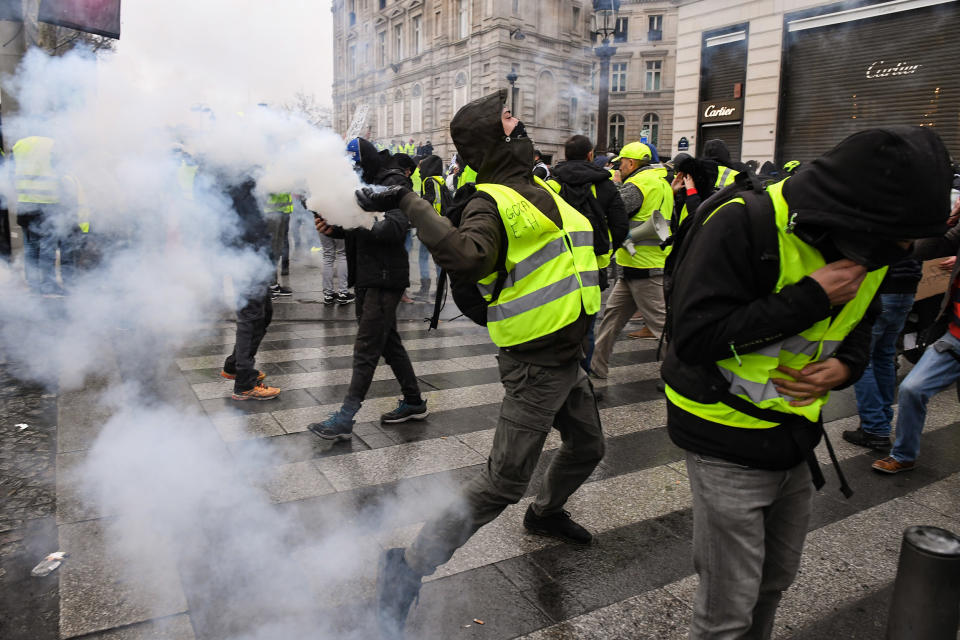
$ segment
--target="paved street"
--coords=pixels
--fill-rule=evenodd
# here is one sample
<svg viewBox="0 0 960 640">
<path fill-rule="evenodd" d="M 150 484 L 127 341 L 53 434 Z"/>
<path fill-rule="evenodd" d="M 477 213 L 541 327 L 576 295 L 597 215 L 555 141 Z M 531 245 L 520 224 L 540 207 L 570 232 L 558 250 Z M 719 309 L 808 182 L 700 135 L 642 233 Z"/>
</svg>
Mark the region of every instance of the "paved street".
<svg viewBox="0 0 960 640">
<path fill-rule="evenodd" d="M 244 581 L 190 563 L 192 536 L 140 548 L 142 580 L 131 579 L 116 559 L 115 524 L 138 514 L 104 513 L 75 492 L 75 470 L 81 468 L 108 416 L 96 398 L 118 381 L 118 371 L 108 371 L 85 390 L 50 396 L 23 387 L 18 397 L 3 396 L 0 540 L 3 592 L 0 638 L 148 639 L 296 638 L 315 616 L 323 637 L 371 638 L 369 608 L 378 549 L 408 542 L 438 501 L 485 464 L 502 395 L 493 347 L 484 329 L 462 319 L 442 323 L 439 330 L 427 332 L 422 321 L 428 305 L 402 305 L 401 333 L 432 411 L 427 421 L 382 427 L 377 416 L 394 407 L 400 392 L 388 366 L 380 366 L 351 441 L 328 447 L 304 429 L 338 407 L 349 380 L 354 329 L 353 308 L 319 305 L 319 269 L 302 262 L 293 264 L 293 300 L 281 302 L 257 360 L 271 383 L 284 389 L 278 401 L 238 404 L 228 399 L 233 385 L 217 376 L 234 339 L 230 322 L 208 328 L 164 366 L 160 396 L 204 418 L 194 426 L 198 437 L 210 436 L 226 467 L 238 465 L 251 490 L 234 494 L 263 501 L 270 516 L 256 521 L 264 532 L 279 531 L 283 539 L 261 540 L 251 533 L 249 553 L 217 538 L 216 518 L 230 519 L 233 506 L 209 513 L 195 528 L 206 533 L 209 555 L 226 568 L 243 564 Z M 409 638 L 562 639 L 685 638 L 696 581 L 691 560 L 691 501 L 682 454 L 665 433 L 665 401 L 656 388 L 655 342 L 625 338 L 625 331 L 614 352 L 600 408 L 608 443 L 606 459 L 568 505 L 571 514 L 596 534 L 592 547 L 578 548 L 524 533 L 520 520 L 559 441 L 551 434 L 527 496 L 469 541 L 426 585 L 409 621 Z M 858 425 L 850 392 L 837 393 L 827 428 L 855 495 L 844 500 L 823 445 L 817 450 L 828 485 L 817 495 L 801 573 L 781 605 L 777 638 L 874 638 L 883 633 L 903 528 L 915 524 L 934 524 L 960 532 L 960 416 L 953 387 L 932 400 L 918 470 L 887 478 L 868 469 L 876 456 L 841 440 L 840 432 Z M 268 592 L 291 587 L 258 580 L 273 569 L 254 562 L 259 551 L 278 553 L 330 539 L 343 541 L 302 557 L 303 582 L 290 590 L 288 610 L 264 604 Z M 29 578 L 25 572 L 58 544 L 72 555 L 48 578 Z M 324 574 L 349 565 L 349 575 L 333 587 Z M 270 618 L 300 621 L 300 626 L 262 626 Z M 56 511 L 52 507 L 54 433 L 57 480 Z M 32 427 L 19 435 L 13 425 L 24 422 Z M 357 532 L 355 540 L 341 539 L 345 532 Z"/>
</svg>

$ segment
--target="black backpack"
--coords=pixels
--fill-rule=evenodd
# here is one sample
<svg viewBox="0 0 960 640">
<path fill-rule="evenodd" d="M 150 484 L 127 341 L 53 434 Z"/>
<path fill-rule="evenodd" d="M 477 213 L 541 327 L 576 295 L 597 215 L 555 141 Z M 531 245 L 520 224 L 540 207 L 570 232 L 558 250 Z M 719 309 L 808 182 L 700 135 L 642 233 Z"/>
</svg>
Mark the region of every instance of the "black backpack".
<svg viewBox="0 0 960 640">
<path fill-rule="evenodd" d="M 663 293 L 666 307 L 666 317 L 660 343 L 669 342 L 672 331 L 673 318 L 671 300 L 673 285 L 673 275 L 689 249 L 690 239 L 704 228 L 703 223 L 719 206 L 732 199 L 740 197 L 744 200 L 747 214 L 751 221 L 750 228 L 753 235 L 753 246 L 762 247 L 761 260 L 779 260 L 779 247 L 777 235 L 771 222 L 774 214 L 773 205 L 765 190 L 765 186 L 756 176 L 749 172 L 741 172 L 736 177 L 734 182 L 717 191 L 700 204 L 695 212 L 688 216 L 662 246 L 672 244 L 673 248 L 665 260 Z"/>
<path fill-rule="evenodd" d="M 596 187 L 593 183 L 574 185 L 562 182 L 554 177 L 546 182 L 552 188 L 554 184 L 559 185 L 558 195 L 586 218 L 591 224 L 594 230 L 594 239 L 593 243 L 595 255 L 600 256 L 606 254 L 610 248 L 610 241 L 606 216 L 600 204 L 591 187 Z"/>
<path fill-rule="evenodd" d="M 455 303 L 463 315 L 479 325 L 487 326 L 487 309 L 490 303 L 481 294 L 475 281 L 467 280 L 441 269 L 437 283 L 437 291 L 432 315 L 426 319 L 431 330 L 437 328 L 440 314 L 446 302 L 447 279 L 450 281 L 450 290 Z M 489 194 L 477 190 L 473 183 L 467 183 L 457 190 L 451 202 L 441 213 L 455 226 L 459 228 L 464 210 L 472 198 L 485 198 L 496 206 L 496 202 Z M 507 241 L 505 229 L 501 226 L 501 245 L 503 249 L 496 268 L 497 276 L 491 301 L 496 301 L 501 291 L 507 276 L 505 261 Z"/>
</svg>

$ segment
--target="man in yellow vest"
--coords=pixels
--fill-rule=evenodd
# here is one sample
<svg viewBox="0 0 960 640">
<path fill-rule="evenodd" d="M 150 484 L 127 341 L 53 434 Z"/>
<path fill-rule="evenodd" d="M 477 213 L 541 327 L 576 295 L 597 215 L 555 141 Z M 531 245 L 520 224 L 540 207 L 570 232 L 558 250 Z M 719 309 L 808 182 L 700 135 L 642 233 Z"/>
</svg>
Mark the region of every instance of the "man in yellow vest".
<svg viewBox="0 0 960 640">
<path fill-rule="evenodd" d="M 704 145 L 703 157 L 717 163 L 717 177 L 715 183 L 715 189 L 720 189 L 733 183 L 736 176 L 746 166 L 733 162 L 728 148 L 722 140 L 718 139 L 713 139 L 707 141 Z"/>
<path fill-rule="evenodd" d="M 623 270 L 623 276 L 611 289 L 598 330 L 595 347 L 590 363 L 590 374 L 602 380 L 608 376 L 609 359 L 618 335 L 637 310 L 642 314 L 651 338 L 659 338 L 664 325 L 666 310 L 663 297 L 663 269 L 668 251 L 660 248 L 660 239 L 645 239 L 617 249 L 615 259 Z M 665 220 L 671 220 L 673 209 L 673 191 L 666 180 L 667 170 L 661 164 L 651 164 L 652 153 L 648 145 L 633 141 L 622 148 L 619 156 L 622 185 L 620 192 L 629 220 L 629 228 L 633 230 L 645 224 L 657 210 Z"/>
<path fill-rule="evenodd" d="M 855 133 L 794 177 L 720 203 L 704 203 L 710 211 L 696 218 L 677 252 L 670 297 L 670 341 L 661 373 L 666 383 L 668 432 L 674 443 L 686 451 L 686 466 L 692 494 L 694 563 L 700 577 L 689 638 L 770 638 L 779 599 L 796 575 L 809 522 L 814 485 L 823 485 L 823 475 L 813 451 L 823 432 L 821 411 L 831 390 L 851 385 L 862 373 L 868 360 L 873 319 L 878 305 L 873 300 L 887 267 L 908 253 L 911 239 L 941 234 L 945 228 L 946 205 L 951 179 L 947 150 L 933 130 L 917 127 L 895 127 Z M 850 495 L 841 474 L 841 490 Z"/>
<path fill-rule="evenodd" d="M 19 140 L 14 144 L 13 153 L 15 172 L 15 185 L 17 194 L 16 219 L 23 232 L 25 278 L 31 289 L 43 294 L 58 295 L 64 293 L 56 279 L 56 255 L 62 234 L 58 229 L 62 222 L 61 191 L 61 177 L 55 169 L 53 138 L 38 136 L 29 136 Z"/>
<path fill-rule="evenodd" d="M 292 296 L 292 290 L 287 287 L 282 286 L 277 275 L 277 269 L 278 263 L 282 263 L 285 242 L 289 232 L 290 217 L 293 211 L 293 197 L 291 193 L 270 193 L 263 207 L 265 217 L 271 237 L 270 252 L 270 258 L 273 269 L 272 274 L 272 281 L 269 287 L 272 299 L 276 299 L 282 296 Z"/>
<path fill-rule="evenodd" d="M 499 350 L 500 377 L 506 392 L 488 463 L 463 490 L 463 501 L 427 523 L 409 549 L 391 549 L 383 556 L 378 583 L 378 613 L 384 638 L 399 638 L 410 606 L 419 591 L 422 577 L 431 574 L 480 528 L 523 497 L 546 438 L 553 426 L 560 431 L 563 443 L 546 472 L 541 490 L 526 512 L 523 525 L 532 532 L 586 545 L 593 537 L 562 508 L 571 494 L 585 481 L 604 455 L 604 441 L 592 388 L 579 364 L 584 336 L 601 300 L 590 222 L 532 175 L 533 146 L 521 123 L 504 109 L 505 89 L 464 106 L 451 121 L 451 135 L 460 156 L 471 166 L 478 167 L 477 194 L 466 204 L 460 226 L 455 227 L 419 195 L 396 187 L 380 193 L 365 190 L 357 194 L 362 207 L 377 211 L 399 203 L 440 266 L 468 282 L 475 282 L 487 301 L 487 327 Z"/>
</svg>

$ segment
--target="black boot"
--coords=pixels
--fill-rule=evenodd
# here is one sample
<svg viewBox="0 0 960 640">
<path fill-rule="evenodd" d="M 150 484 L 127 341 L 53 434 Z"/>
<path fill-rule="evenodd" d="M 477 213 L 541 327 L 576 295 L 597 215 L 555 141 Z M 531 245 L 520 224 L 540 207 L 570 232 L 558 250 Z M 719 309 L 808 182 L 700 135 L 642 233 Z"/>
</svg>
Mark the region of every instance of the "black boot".
<svg viewBox="0 0 960 640">
<path fill-rule="evenodd" d="M 564 510 L 548 516 L 538 516 L 530 505 L 525 514 L 523 524 L 526 529 L 532 533 L 557 538 L 569 542 L 586 545 L 592 541 L 592 534 L 573 520 L 568 512 Z"/>
<path fill-rule="evenodd" d="M 863 430 L 862 425 L 855 430 L 848 430 L 843 432 L 842 436 L 844 440 L 856 445 L 880 451 L 886 451 L 890 449 L 891 445 L 890 438 L 888 437 L 871 434 Z"/>
<path fill-rule="evenodd" d="M 380 560 L 377 583 L 377 615 L 381 636 L 385 640 L 402 640 L 405 623 L 412 603 L 418 599 L 422 577 L 409 567 L 404 558 L 404 550 L 400 548 L 392 548 L 383 553 Z"/>
<path fill-rule="evenodd" d="M 429 299 L 429 294 L 431 282 L 430 278 L 421 278 L 421 285 L 416 295 L 419 299 Z"/>
</svg>

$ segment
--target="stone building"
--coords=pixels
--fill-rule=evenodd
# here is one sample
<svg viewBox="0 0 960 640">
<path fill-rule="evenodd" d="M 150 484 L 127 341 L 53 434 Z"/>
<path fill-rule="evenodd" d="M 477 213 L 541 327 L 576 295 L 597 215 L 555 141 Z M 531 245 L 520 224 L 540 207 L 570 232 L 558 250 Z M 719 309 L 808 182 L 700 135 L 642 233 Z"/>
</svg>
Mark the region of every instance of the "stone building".
<svg viewBox="0 0 960 640">
<path fill-rule="evenodd" d="M 546 157 L 562 158 L 562 141 L 577 132 L 596 138 L 598 58 L 592 52 L 591 24 L 592 2 L 587 0 L 333 0 L 334 21 L 334 128 L 344 135 L 358 107 L 369 105 L 363 134 L 386 145 L 393 141 L 431 142 L 436 153 L 447 160 L 455 153 L 447 128 L 452 115 L 467 102 L 508 85 L 507 76 L 511 71 L 518 75 L 511 97 L 515 112 Z M 624 0 L 621 11 L 622 32 L 618 32 L 617 52 L 612 62 L 610 108 L 612 132 L 639 138 L 645 119 L 652 138 L 670 139 L 677 0 Z"/>
</svg>

